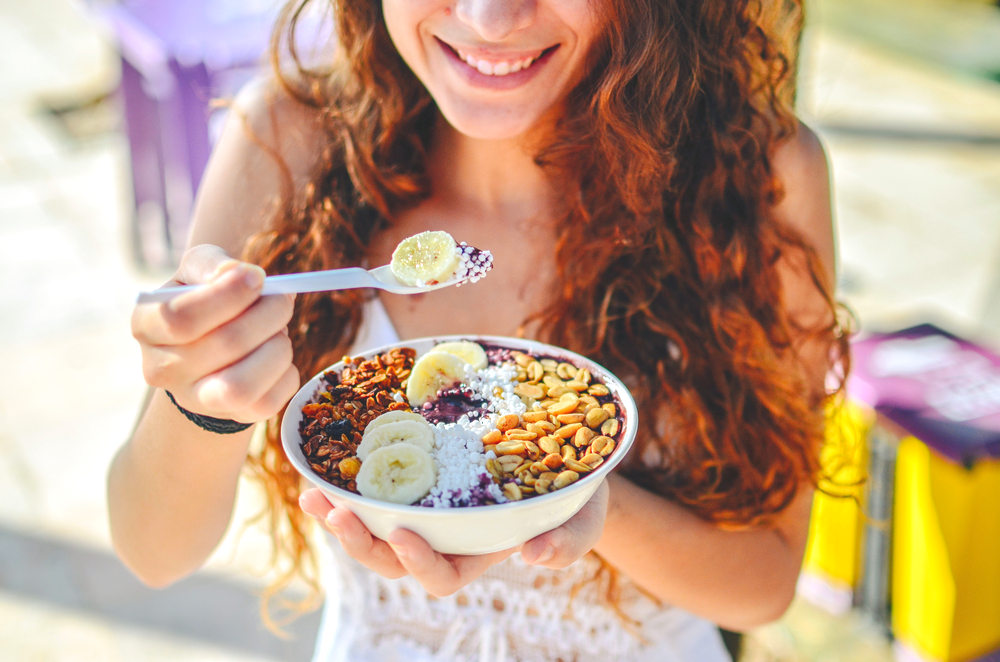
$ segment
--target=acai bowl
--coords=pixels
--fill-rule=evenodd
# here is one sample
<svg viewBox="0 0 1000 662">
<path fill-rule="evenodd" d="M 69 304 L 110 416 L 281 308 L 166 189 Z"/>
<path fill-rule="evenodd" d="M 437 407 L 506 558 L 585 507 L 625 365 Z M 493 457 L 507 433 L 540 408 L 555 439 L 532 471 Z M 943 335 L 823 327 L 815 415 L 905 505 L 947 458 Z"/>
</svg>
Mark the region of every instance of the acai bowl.
<svg viewBox="0 0 1000 662">
<path fill-rule="evenodd" d="M 398 527 L 420 534 L 437 552 L 462 555 L 482 554 L 512 548 L 567 521 L 590 499 L 604 477 L 627 456 L 636 436 L 637 410 L 631 394 L 614 374 L 595 362 L 563 348 L 520 338 L 464 335 L 419 338 L 377 347 L 329 366 L 303 385 L 288 405 L 281 427 L 283 447 L 293 466 L 335 505 L 352 511 L 376 537 L 385 538 Z"/>
</svg>

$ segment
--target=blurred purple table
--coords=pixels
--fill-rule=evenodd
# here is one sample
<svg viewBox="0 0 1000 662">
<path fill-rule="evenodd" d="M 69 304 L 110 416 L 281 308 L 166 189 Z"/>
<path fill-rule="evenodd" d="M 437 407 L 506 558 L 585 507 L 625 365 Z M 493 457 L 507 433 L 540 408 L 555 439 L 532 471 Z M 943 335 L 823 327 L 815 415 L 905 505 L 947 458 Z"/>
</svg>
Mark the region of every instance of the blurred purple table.
<svg viewBox="0 0 1000 662">
<path fill-rule="evenodd" d="M 133 228 L 137 258 L 143 263 L 161 267 L 172 263 L 183 246 L 194 196 L 213 143 L 211 100 L 230 96 L 261 67 L 276 13 L 276 2 L 256 0 L 124 0 L 116 5 L 99 9 L 117 39 L 122 67 L 121 92 L 124 104 L 126 130 L 131 153 L 135 214 Z"/>
</svg>

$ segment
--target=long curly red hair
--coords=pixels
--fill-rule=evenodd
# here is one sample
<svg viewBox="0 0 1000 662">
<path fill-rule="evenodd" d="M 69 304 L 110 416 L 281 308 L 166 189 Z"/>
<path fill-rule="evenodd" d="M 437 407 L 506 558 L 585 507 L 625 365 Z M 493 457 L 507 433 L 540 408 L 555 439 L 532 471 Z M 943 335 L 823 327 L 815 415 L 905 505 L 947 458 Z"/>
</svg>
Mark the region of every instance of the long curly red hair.
<svg viewBox="0 0 1000 662">
<path fill-rule="evenodd" d="M 550 172 L 567 204 L 557 226 L 560 288 L 545 309 L 536 313 L 543 339 L 595 358 L 629 381 L 646 425 L 636 455 L 653 459 L 624 469 L 629 478 L 725 527 L 764 525 L 791 502 L 801 485 L 818 480 L 825 400 L 840 389 L 809 383 L 796 351 L 807 340 L 823 342 L 844 376 L 847 349 L 831 287 L 813 249 L 794 230 L 773 221 L 772 209 L 783 195 L 770 161 L 777 146 L 797 130 L 793 110 L 797 48 L 803 14 L 801 0 L 608 0 L 607 29 L 593 49 L 588 73 L 570 93 L 559 129 L 539 151 L 536 160 Z M 245 255 L 272 273 L 363 264 L 371 237 L 398 212 L 429 195 L 426 156 L 437 111 L 431 98 L 395 51 L 376 0 L 332 0 L 338 54 L 329 68 L 308 67 L 298 56 L 296 31 L 311 0 L 293 0 L 284 7 L 271 48 L 276 72 L 286 92 L 320 116 L 328 138 L 312 181 L 304 191 L 289 191 L 267 230 L 249 240 Z M 283 455 L 273 421 L 265 443 L 249 464 L 268 487 L 275 549 L 288 560 L 282 581 L 304 574 L 315 587 L 315 569 L 307 538 L 308 518 L 298 509 L 299 478 Z M 300 297 L 290 329 L 299 371 L 304 380 L 338 358 L 348 349 L 361 320 L 362 294 L 351 291 Z M 816 328 L 802 328 L 784 309 L 775 265 L 791 255 L 804 265 L 830 313 Z M 278 65 L 290 55 L 295 65 L 291 74 Z"/>
</svg>

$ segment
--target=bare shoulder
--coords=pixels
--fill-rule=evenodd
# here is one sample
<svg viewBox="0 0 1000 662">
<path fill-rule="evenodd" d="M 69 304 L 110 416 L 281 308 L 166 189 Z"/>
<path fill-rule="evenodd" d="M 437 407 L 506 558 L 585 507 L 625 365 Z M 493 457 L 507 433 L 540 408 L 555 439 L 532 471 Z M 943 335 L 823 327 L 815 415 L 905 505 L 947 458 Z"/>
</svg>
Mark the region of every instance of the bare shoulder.
<svg viewBox="0 0 1000 662">
<path fill-rule="evenodd" d="M 772 162 L 775 174 L 782 183 L 784 197 L 774 210 L 776 219 L 794 228 L 816 249 L 832 274 L 835 257 L 833 218 L 831 206 L 830 172 L 826 153 L 818 136 L 807 126 L 800 122 L 796 133 L 780 145 L 775 152 Z"/>
<path fill-rule="evenodd" d="M 232 109 L 235 119 L 242 123 L 258 146 L 281 157 L 295 176 L 310 172 L 317 156 L 317 147 L 323 134 L 319 110 L 295 98 L 292 93 L 273 77 L 254 79 L 241 89 L 233 104 Z"/>
<path fill-rule="evenodd" d="M 207 166 L 200 185 L 192 220 L 191 244 L 210 243 L 220 245 L 231 254 L 238 253 L 247 237 L 260 230 L 273 214 L 280 200 L 305 184 L 312 176 L 324 139 L 318 110 L 297 100 L 273 78 L 260 78 L 247 83 L 230 105 L 224 127 Z"/>
<path fill-rule="evenodd" d="M 800 121 L 797 125 L 797 131 L 783 143 L 781 143 L 775 154 L 774 162 L 776 167 L 782 170 L 798 170 L 804 168 L 808 169 L 814 174 L 818 174 L 820 170 L 826 173 L 827 167 L 827 160 L 824 148 L 817 134 L 808 126 Z"/>
</svg>

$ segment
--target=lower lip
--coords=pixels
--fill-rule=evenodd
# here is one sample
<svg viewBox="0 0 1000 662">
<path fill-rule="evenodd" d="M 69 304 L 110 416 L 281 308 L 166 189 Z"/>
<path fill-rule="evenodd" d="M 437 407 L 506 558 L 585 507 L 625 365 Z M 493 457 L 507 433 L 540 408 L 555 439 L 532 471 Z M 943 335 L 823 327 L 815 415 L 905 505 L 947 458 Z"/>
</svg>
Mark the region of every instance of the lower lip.
<svg viewBox="0 0 1000 662">
<path fill-rule="evenodd" d="M 493 90 L 510 90 L 524 85 L 534 78 L 548 62 L 558 46 L 545 50 L 541 56 L 528 67 L 517 72 L 499 76 L 483 74 L 460 58 L 453 49 L 442 42 L 438 42 L 446 57 L 455 67 L 464 80 L 474 87 Z"/>
</svg>

